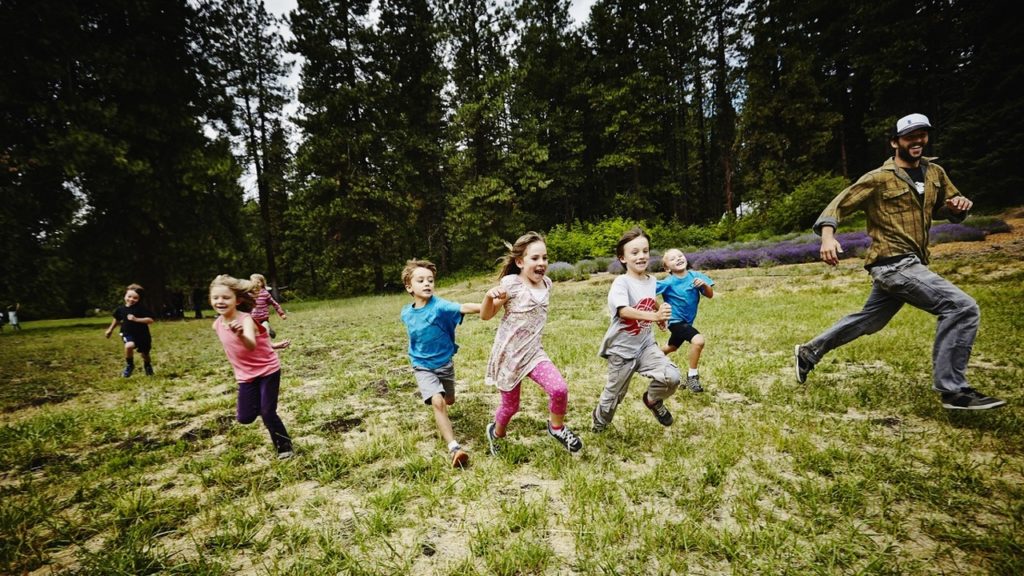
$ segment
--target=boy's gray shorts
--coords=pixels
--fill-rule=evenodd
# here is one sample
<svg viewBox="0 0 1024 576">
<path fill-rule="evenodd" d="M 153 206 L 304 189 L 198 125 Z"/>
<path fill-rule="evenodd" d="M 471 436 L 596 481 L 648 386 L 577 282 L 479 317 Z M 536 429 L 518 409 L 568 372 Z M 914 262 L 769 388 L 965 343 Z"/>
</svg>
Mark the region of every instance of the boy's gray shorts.
<svg viewBox="0 0 1024 576">
<path fill-rule="evenodd" d="M 414 366 L 414 375 L 416 379 L 421 396 L 426 404 L 430 404 L 433 396 L 439 393 L 444 394 L 446 398 L 454 398 L 455 392 L 454 365 L 452 361 L 436 369 L 430 369 Z"/>
</svg>

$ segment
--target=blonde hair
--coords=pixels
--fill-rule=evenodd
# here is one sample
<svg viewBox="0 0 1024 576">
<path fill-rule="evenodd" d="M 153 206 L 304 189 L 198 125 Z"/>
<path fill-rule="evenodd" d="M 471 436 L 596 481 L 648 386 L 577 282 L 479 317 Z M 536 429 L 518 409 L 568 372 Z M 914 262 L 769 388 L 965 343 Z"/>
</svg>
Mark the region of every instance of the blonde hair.
<svg viewBox="0 0 1024 576">
<path fill-rule="evenodd" d="M 662 261 L 663 267 L 667 269 L 669 264 L 668 261 L 669 256 L 672 251 L 677 251 L 687 260 L 687 264 L 686 268 L 689 269 L 689 262 L 688 258 L 686 258 L 686 254 L 681 250 L 677 248 L 670 248 L 666 250 L 662 257 Z"/>
<path fill-rule="evenodd" d="M 429 270 L 434 274 L 436 280 L 436 266 L 431 262 L 427 260 L 413 259 L 409 259 L 406 263 L 401 275 L 401 278 L 404 286 L 409 287 L 411 284 L 412 275 L 416 268 L 424 268 Z"/>
<path fill-rule="evenodd" d="M 249 280 L 253 285 L 253 290 L 258 290 L 262 289 L 266 287 L 266 280 L 263 274 L 255 273 L 250 276 Z"/>
<path fill-rule="evenodd" d="M 511 274 L 518 274 L 522 271 L 515 259 L 523 258 L 528 247 L 535 242 L 545 242 L 544 237 L 539 233 L 531 231 L 520 236 L 513 244 L 504 243 L 509 252 L 500 259 L 500 263 L 498 279 Z"/>
<path fill-rule="evenodd" d="M 126 287 L 125 291 L 134 291 L 139 297 L 141 301 L 144 293 L 144 288 L 140 285 L 136 283 L 131 283 Z"/>
<path fill-rule="evenodd" d="M 253 289 L 254 283 L 250 280 L 238 279 L 226 274 L 222 274 L 215 277 L 210 285 L 211 291 L 214 287 L 221 286 L 226 287 L 234 293 L 238 301 L 239 307 L 251 308 L 254 303 L 251 293 Z"/>
</svg>

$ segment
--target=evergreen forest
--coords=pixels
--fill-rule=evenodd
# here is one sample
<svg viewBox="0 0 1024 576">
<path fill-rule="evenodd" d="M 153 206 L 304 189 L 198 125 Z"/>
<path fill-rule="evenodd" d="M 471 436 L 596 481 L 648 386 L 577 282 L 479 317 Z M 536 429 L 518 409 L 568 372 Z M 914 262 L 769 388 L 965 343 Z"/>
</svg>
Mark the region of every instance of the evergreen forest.
<svg viewBox="0 0 1024 576">
<path fill-rule="evenodd" d="M 571 229 L 617 219 L 665 227 L 717 226 L 731 231 L 803 231 L 824 205 L 801 192 L 810 182 L 832 182 L 825 199 L 890 155 L 889 138 L 896 118 L 913 111 L 928 115 L 934 127 L 929 152 L 982 210 L 1020 203 L 1024 175 L 1017 155 L 1024 151 L 1024 23 L 1008 1 L 922 0 L 769 0 L 596 0 L 585 22 L 572 21 L 568 0 L 303 0 L 284 18 L 270 14 L 260 0 L 0 0 L 0 303 L 20 302 L 23 319 L 76 315 L 117 304 L 125 284 L 139 282 L 155 302 L 170 302 L 222 273 L 245 277 L 257 271 L 296 297 L 318 298 L 394 291 L 406 258 L 430 258 L 447 275 L 492 270 L 506 242 L 529 230 Z"/>
</svg>

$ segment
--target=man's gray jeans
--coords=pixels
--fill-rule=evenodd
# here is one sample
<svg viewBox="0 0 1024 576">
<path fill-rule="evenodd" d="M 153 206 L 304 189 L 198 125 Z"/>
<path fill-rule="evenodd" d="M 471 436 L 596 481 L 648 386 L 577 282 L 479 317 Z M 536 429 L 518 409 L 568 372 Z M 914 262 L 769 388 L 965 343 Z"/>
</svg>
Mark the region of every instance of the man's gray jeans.
<svg viewBox="0 0 1024 576">
<path fill-rule="evenodd" d="M 933 389 L 940 392 L 955 392 L 968 386 L 965 373 L 980 321 L 980 310 L 973 298 L 922 264 L 917 256 L 909 256 L 896 262 L 872 267 L 870 271 L 873 281 L 872 290 L 861 311 L 847 315 L 804 347 L 815 364 L 828 352 L 863 335 L 874 333 L 883 328 L 900 309 L 906 303 L 937 316 L 938 321 L 933 349 Z"/>
</svg>

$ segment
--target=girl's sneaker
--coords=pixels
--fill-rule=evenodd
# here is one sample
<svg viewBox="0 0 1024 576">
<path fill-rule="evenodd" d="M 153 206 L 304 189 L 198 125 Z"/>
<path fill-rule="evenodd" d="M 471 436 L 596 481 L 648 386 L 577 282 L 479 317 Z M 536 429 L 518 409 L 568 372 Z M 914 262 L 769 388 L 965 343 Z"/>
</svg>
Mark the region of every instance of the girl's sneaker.
<svg viewBox="0 0 1024 576">
<path fill-rule="evenodd" d="M 583 447 L 583 443 L 568 427 L 563 425 L 563 427 L 557 430 L 553 429 L 550 421 L 547 422 L 547 428 L 549 435 L 557 440 L 572 453 L 577 452 Z"/>
<path fill-rule="evenodd" d="M 500 450 L 499 440 L 495 433 L 495 422 L 492 422 L 487 425 L 486 431 L 489 447 L 489 451 L 492 456 L 497 456 Z"/>
<path fill-rule="evenodd" d="M 129 378 L 132 374 L 134 370 L 134 364 L 127 363 L 124 368 L 122 374 L 123 378 Z"/>
<path fill-rule="evenodd" d="M 151 364 L 145 364 L 144 367 L 144 371 L 147 376 L 153 376 L 154 372 L 153 368 Z"/>
</svg>

